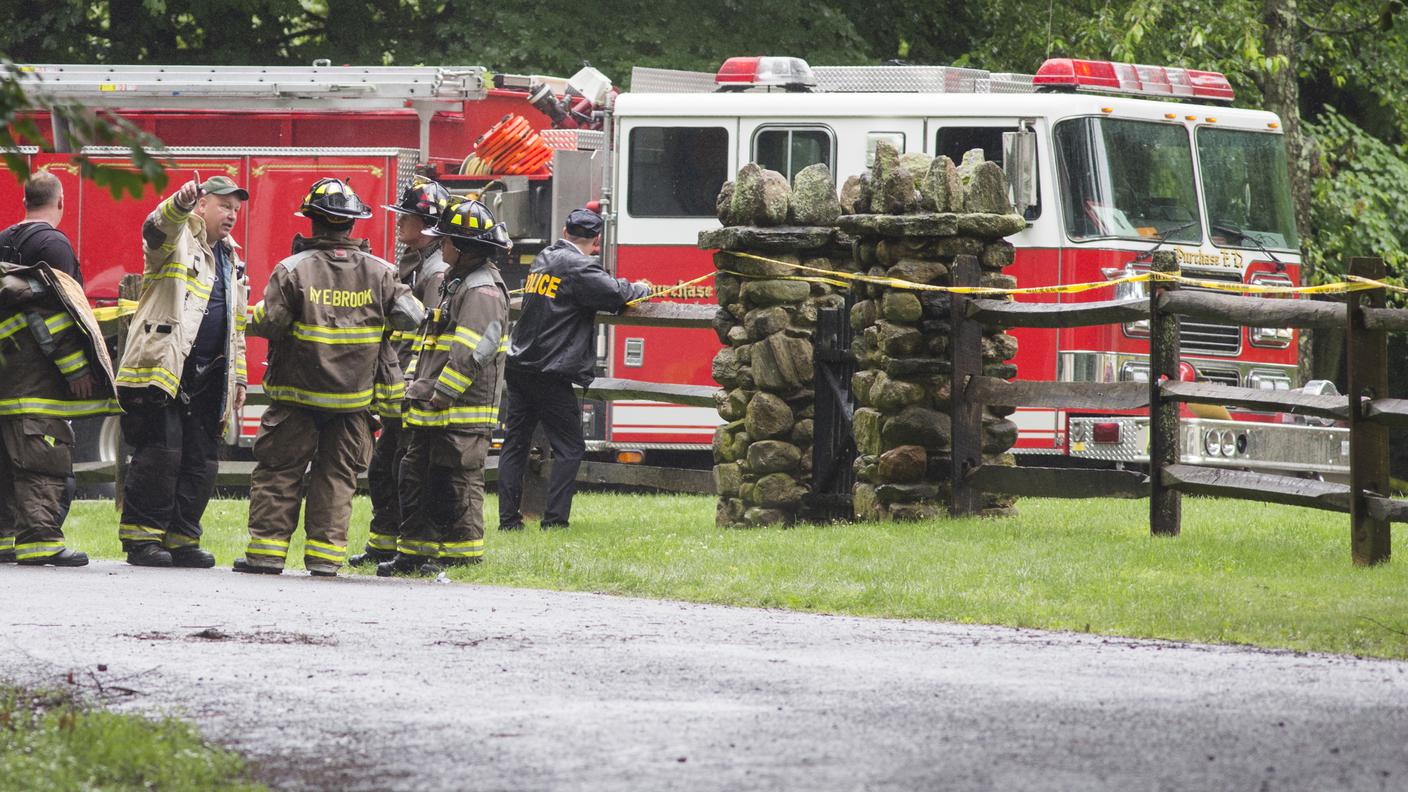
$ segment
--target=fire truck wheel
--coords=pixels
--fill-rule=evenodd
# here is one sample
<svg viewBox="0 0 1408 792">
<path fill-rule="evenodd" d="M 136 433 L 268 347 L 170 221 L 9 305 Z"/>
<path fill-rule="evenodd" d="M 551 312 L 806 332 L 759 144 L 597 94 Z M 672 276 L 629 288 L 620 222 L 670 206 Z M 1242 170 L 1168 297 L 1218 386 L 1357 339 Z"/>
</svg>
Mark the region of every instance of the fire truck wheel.
<svg viewBox="0 0 1408 792">
<path fill-rule="evenodd" d="M 120 437 L 119 422 L 115 415 L 74 420 L 73 425 L 75 437 L 75 445 L 73 458 L 75 463 L 100 461 L 115 464 L 118 456 L 118 446 Z M 115 495 L 115 484 L 111 481 L 99 483 L 78 484 L 76 497 L 80 499 L 112 499 Z"/>
</svg>

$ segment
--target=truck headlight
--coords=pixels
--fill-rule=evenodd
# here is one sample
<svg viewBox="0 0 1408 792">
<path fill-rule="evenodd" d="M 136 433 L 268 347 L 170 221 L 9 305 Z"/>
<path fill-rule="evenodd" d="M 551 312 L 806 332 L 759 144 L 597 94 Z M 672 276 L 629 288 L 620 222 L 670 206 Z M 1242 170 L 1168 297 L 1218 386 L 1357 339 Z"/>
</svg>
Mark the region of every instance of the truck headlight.
<svg viewBox="0 0 1408 792">
<path fill-rule="evenodd" d="M 1292 343 L 1293 337 L 1292 329 L 1286 328 L 1255 328 L 1249 328 L 1250 343 L 1255 346 L 1273 348 L 1286 348 Z M 1257 285 L 1288 287 L 1293 285 L 1291 279 L 1283 273 L 1269 272 L 1259 272 L 1253 274 L 1250 280 L 1250 284 Z M 1280 300 L 1287 297 L 1274 297 Z"/>
<path fill-rule="evenodd" d="M 1204 435 L 1203 444 L 1205 452 L 1210 456 L 1221 456 L 1222 450 L 1222 445 L 1219 430 L 1207 430 Z"/>
</svg>

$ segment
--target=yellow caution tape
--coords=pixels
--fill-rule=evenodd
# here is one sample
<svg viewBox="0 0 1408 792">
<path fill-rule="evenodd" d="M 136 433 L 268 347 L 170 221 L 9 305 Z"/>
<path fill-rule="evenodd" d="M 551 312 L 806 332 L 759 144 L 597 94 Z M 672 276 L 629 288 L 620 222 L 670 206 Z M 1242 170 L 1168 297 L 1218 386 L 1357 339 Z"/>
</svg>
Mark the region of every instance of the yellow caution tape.
<svg viewBox="0 0 1408 792">
<path fill-rule="evenodd" d="M 1179 273 L 1147 272 L 1103 281 L 1036 287 L 1003 288 L 993 287 L 960 287 L 918 283 L 890 277 L 823 269 L 742 252 L 728 251 L 728 255 L 769 263 L 849 281 L 880 285 L 896 289 L 957 294 L 997 295 L 1061 294 L 1080 293 L 1130 283 L 1148 282 L 1155 280 L 1171 282 L 1213 290 L 1250 294 L 1317 294 L 1342 293 L 1380 288 L 1408 293 L 1408 288 L 1349 275 L 1349 281 L 1309 286 L 1281 286 L 1210 280 L 1186 277 Z"/>
<path fill-rule="evenodd" d="M 94 317 L 100 322 L 111 321 L 135 313 L 138 304 L 137 301 L 126 299 L 119 299 L 116 305 L 97 307 L 93 308 Z"/>
</svg>

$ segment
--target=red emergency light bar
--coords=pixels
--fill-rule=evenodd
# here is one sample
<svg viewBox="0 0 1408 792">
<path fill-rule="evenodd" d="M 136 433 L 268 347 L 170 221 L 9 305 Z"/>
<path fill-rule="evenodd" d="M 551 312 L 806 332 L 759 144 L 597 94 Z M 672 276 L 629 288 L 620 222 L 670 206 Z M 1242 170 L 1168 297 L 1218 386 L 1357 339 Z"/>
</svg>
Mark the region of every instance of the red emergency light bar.
<svg viewBox="0 0 1408 792">
<path fill-rule="evenodd" d="M 816 86 L 816 79 L 806 61 L 792 57 L 753 57 L 734 57 L 727 59 L 716 74 L 715 82 L 721 90 L 744 88 L 756 86 L 772 86 L 809 88 Z"/>
<path fill-rule="evenodd" d="M 1195 98 L 1230 103 L 1235 99 L 1234 92 L 1227 78 L 1221 73 L 1188 69 L 1112 62 L 1060 58 L 1046 60 L 1033 78 L 1033 85 L 1082 90 L 1092 90 L 1161 97 Z"/>
</svg>

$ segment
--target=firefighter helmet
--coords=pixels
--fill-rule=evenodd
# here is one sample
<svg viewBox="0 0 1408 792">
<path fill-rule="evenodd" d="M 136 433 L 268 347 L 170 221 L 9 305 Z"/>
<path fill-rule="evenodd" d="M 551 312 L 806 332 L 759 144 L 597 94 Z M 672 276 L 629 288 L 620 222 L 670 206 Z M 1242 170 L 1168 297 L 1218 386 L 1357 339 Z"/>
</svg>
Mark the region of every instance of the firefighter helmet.
<svg viewBox="0 0 1408 792">
<path fill-rule="evenodd" d="M 507 248 L 509 240 L 507 230 L 502 223 L 497 222 L 488 208 L 479 200 L 464 200 L 452 204 L 442 213 L 436 226 L 421 232 L 429 236 L 452 238 L 457 248 L 467 252 L 473 250 L 476 245 L 484 245 L 501 249 Z"/>
<path fill-rule="evenodd" d="M 323 178 L 314 183 L 305 197 L 298 213 L 310 217 L 317 216 L 335 223 L 346 223 L 371 217 L 372 212 L 360 199 L 348 184 L 338 178 Z"/>
<path fill-rule="evenodd" d="M 429 226 L 435 225 L 451 201 L 451 197 L 448 191 L 438 183 L 423 177 L 417 177 L 402 193 L 399 203 L 383 205 L 385 209 L 394 213 L 419 217 Z"/>
</svg>

